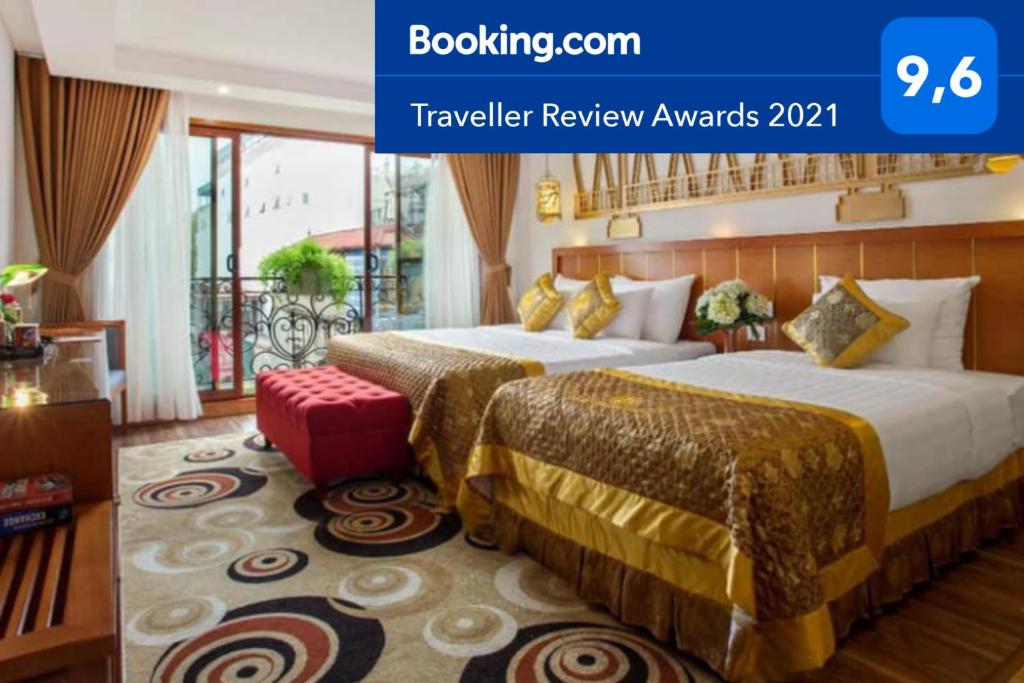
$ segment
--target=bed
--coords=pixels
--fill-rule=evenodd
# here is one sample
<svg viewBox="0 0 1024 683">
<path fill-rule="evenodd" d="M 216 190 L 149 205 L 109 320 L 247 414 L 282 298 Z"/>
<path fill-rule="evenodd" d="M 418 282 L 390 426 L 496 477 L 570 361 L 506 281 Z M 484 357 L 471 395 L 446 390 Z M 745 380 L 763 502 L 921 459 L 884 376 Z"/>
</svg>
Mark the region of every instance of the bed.
<svg viewBox="0 0 1024 683">
<path fill-rule="evenodd" d="M 415 418 L 410 440 L 417 459 L 438 488 L 443 507 L 453 505 L 483 410 L 494 391 L 504 383 L 540 375 L 551 375 L 592 368 L 611 368 L 690 359 L 713 353 L 714 346 L 706 342 L 683 340 L 667 344 L 638 339 L 603 337 L 590 340 L 574 339 L 568 330 L 525 331 L 517 324 L 484 327 L 390 332 L 332 337 L 326 360 L 346 371 L 405 394 L 412 402 Z"/>
<path fill-rule="evenodd" d="M 926 575 L 932 561 L 942 562 L 988 533 L 1018 521 L 1024 438 L 1024 377 L 876 365 L 853 372 L 818 368 L 800 352 L 765 351 L 707 357 L 696 361 L 568 374 L 511 385 L 496 392 L 484 417 L 458 506 L 471 531 L 490 534 L 507 550 L 525 549 L 573 582 L 587 598 L 604 604 L 627 623 L 640 625 L 698 655 L 726 677 L 737 680 L 779 679 L 823 665 L 854 617 L 877 605 L 861 602 L 904 591 Z M 869 578 L 887 585 L 869 587 Z"/>
<path fill-rule="evenodd" d="M 1024 522 L 1024 302 L 1017 293 L 1016 265 L 1024 255 L 1024 223 L 1018 222 L 566 248 L 554 251 L 553 270 L 581 279 L 598 270 L 657 277 L 687 269 L 699 273 L 698 288 L 739 276 L 773 300 L 777 321 L 791 320 L 808 306 L 823 274 L 852 273 L 867 279 L 982 277 L 972 294 L 961 341 L 964 372 L 876 364 L 852 370 L 819 369 L 781 334 L 776 323 L 760 341 L 743 341 L 744 353 L 673 363 L 545 377 L 501 388 L 485 413 L 457 505 L 469 529 L 492 537 L 506 552 L 525 551 L 570 582 L 584 599 L 604 605 L 620 619 L 700 657 L 729 680 L 786 680 L 824 664 L 857 619 L 873 615 L 983 541 Z"/>
</svg>

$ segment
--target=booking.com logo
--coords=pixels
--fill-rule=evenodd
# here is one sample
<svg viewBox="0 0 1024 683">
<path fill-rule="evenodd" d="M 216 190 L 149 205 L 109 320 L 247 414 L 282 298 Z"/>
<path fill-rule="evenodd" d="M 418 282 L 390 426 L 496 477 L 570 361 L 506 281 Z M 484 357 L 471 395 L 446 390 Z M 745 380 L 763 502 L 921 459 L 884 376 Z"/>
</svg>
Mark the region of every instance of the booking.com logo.
<svg viewBox="0 0 1024 683">
<path fill-rule="evenodd" d="M 478 32 L 464 32 L 456 34 L 445 32 L 432 33 L 428 26 L 421 24 L 410 25 L 409 38 L 409 55 L 448 55 L 454 52 L 463 55 L 530 55 L 535 62 L 544 63 L 559 55 L 640 55 L 641 41 L 639 34 L 632 32 L 588 33 L 568 32 L 558 40 L 552 32 L 509 32 L 507 24 L 502 23 L 497 31 L 490 31 L 486 25 L 479 25 Z"/>
</svg>

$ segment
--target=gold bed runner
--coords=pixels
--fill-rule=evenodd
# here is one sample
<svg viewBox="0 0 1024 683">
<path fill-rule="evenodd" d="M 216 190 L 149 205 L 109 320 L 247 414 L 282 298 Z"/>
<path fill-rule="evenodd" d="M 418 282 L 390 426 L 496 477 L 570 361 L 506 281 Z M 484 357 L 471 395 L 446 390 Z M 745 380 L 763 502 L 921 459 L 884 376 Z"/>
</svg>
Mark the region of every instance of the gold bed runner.
<svg viewBox="0 0 1024 683">
<path fill-rule="evenodd" d="M 631 534 L 698 557 L 719 568 L 717 583 L 704 571 L 681 576 L 604 533 L 608 553 L 641 570 L 648 571 L 692 593 L 741 607 L 749 619 L 807 635 L 828 619 L 826 603 L 866 578 L 879 564 L 884 547 L 889 497 L 885 463 L 876 433 L 865 420 L 843 412 L 805 404 L 725 392 L 650 379 L 622 371 L 605 370 L 550 377 L 509 387 L 495 398 L 486 412 L 458 505 L 470 529 L 486 526 L 490 506 L 479 492 L 492 489 L 493 498 L 544 525 L 543 513 L 536 494 L 585 512 Z"/>
<path fill-rule="evenodd" d="M 414 414 L 414 422 L 409 438 L 417 459 L 438 487 L 443 506 L 453 505 L 484 409 L 494 392 L 504 383 L 525 377 L 543 374 L 543 364 L 533 360 L 516 358 L 493 352 L 470 349 L 438 341 L 419 338 L 396 332 L 334 336 L 330 341 L 326 361 L 352 374 L 403 394 L 409 398 Z"/>
</svg>

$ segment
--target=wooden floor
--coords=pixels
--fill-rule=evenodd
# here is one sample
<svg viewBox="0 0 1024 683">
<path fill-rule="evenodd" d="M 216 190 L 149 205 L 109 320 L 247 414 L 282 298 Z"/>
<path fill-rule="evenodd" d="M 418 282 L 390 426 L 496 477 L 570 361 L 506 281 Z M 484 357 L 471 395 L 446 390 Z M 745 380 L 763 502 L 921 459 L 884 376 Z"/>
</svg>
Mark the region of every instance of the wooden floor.
<svg viewBox="0 0 1024 683">
<path fill-rule="evenodd" d="M 1024 529 L 980 550 L 973 559 L 946 572 L 938 581 L 919 590 L 884 617 L 858 627 L 826 668 L 804 679 L 816 682 L 888 681 L 940 683 L 1005 682 L 1024 683 Z M 115 448 L 206 436 L 255 431 L 255 421 L 252 415 L 208 419 L 190 423 L 132 428 L 115 438 Z"/>
</svg>

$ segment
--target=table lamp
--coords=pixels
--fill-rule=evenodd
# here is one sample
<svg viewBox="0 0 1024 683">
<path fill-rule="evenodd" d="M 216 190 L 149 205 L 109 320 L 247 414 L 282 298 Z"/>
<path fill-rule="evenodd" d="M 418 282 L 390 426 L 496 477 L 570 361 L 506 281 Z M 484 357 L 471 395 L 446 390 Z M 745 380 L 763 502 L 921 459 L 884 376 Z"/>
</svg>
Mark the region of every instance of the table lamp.
<svg viewBox="0 0 1024 683">
<path fill-rule="evenodd" d="M 49 269 L 40 264 L 14 264 L 6 267 L 0 272 L 0 323 L 2 323 L 2 334 L 0 334 L 0 346 L 8 345 L 9 339 L 8 327 L 21 323 L 21 310 L 14 295 L 7 292 L 7 288 L 21 287 L 33 284 L 45 275 Z"/>
</svg>

